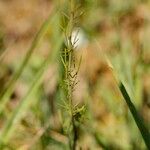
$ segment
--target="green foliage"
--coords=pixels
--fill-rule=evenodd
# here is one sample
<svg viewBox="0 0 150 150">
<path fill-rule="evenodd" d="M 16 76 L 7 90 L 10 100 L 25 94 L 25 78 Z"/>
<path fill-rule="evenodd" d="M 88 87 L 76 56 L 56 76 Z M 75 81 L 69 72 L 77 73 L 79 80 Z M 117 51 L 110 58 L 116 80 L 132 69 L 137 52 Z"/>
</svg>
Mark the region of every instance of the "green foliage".
<svg viewBox="0 0 150 150">
<path fill-rule="evenodd" d="M 35 36 L 29 48 L 25 53 L 22 60 L 13 60 L 12 63 L 7 64 L 7 55 L 10 49 L 15 50 L 14 46 L 7 48 L 7 43 L 9 44 L 9 36 L 14 37 L 14 45 L 27 38 L 25 34 L 22 39 L 17 34 L 20 30 L 11 33 L 11 28 L 0 30 L 0 149 L 13 149 L 22 150 L 26 149 L 37 150 L 61 150 L 90 149 L 95 150 L 99 149 L 114 150 L 118 149 L 123 150 L 146 149 L 150 149 L 149 116 L 149 100 L 150 96 L 148 83 L 150 70 L 149 65 L 149 18 L 149 1 L 143 1 L 103 0 L 74 0 L 44 1 L 36 0 L 35 3 L 42 4 L 39 8 L 47 9 L 47 3 L 54 8 Z M 20 1 L 1 1 L 0 5 L 3 9 L 5 3 L 13 3 L 17 4 Z M 83 31 L 83 36 L 87 42 L 85 45 L 80 38 L 80 30 Z M 81 49 L 76 46 L 79 41 L 84 45 Z M 43 13 L 34 20 L 43 17 Z M 17 17 L 21 19 L 24 12 Z M 5 18 L 4 25 L 9 19 Z M 108 63 L 112 61 L 113 67 Z M 119 79 L 119 84 L 115 81 Z M 15 7 L 11 4 L 11 8 Z M 41 12 L 33 10 L 33 12 Z M 115 75 L 111 72 L 115 71 Z"/>
</svg>

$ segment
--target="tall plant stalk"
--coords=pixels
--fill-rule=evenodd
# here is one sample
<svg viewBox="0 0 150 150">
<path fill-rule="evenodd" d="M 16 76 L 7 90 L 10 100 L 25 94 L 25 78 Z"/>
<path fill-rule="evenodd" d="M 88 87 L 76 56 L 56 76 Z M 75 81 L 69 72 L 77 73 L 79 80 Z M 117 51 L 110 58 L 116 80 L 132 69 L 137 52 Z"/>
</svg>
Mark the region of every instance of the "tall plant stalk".
<svg viewBox="0 0 150 150">
<path fill-rule="evenodd" d="M 76 66 L 75 51 L 75 43 L 78 41 L 77 36 L 75 37 L 72 36 L 74 31 L 76 27 L 76 20 L 78 17 L 78 15 L 76 13 L 76 8 L 77 8 L 76 4 L 74 0 L 69 0 L 69 16 L 67 15 L 68 23 L 66 27 L 63 27 L 63 29 L 65 36 L 65 47 L 62 51 L 61 56 L 61 60 L 64 67 L 63 83 L 64 95 L 65 99 L 64 102 L 65 108 L 67 111 L 69 118 L 69 124 L 68 126 L 69 130 L 67 134 L 68 134 L 70 148 L 71 150 L 75 150 L 77 146 L 77 138 L 78 140 L 77 131 L 76 120 L 76 116 L 79 111 L 82 111 L 82 108 L 79 108 L 78 105 L 74 105 L 73 100 L 73 93 L 75 89 L 76 84 L 78 83 L 77 76 L 78 74 L 81 61 L 81 58 L 78 66 Z"/>
</svg>

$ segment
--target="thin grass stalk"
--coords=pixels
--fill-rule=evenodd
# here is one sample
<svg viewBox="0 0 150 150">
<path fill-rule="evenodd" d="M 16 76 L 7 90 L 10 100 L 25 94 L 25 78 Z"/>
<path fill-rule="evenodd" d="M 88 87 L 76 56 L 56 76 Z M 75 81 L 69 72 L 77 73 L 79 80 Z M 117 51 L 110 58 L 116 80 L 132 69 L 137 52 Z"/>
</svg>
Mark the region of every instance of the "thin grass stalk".
<svg viewBox="0 0 150 150">
<path fill-rule="evenodd" d="M 62 37 L 60 37 L 60 38 L 55 44 L 55 46 L 53 50 L 53 54 L 50 53 L 47 59 L 42 63 L 36 76 L 35 77 L 33 82 L 24 98 L 21 100 L 17 107 L 13 112 L 11 116 L 6 123 L 1 133 L 0 138 L 0 146 L 7 143 L 9 140 L 11 136 L 16 128 L 16 124 L 19 122 L 22 117 L 23 113 L 25 113 L 30 106 L 31 104 L 30 98 L 34 92 L 38 88 L 42 81 L 43 75 L 45 71 L 48 67 L 50 62 L 53 62 L 57 55 L 59 50 L 62 45 Z"/>
<path fill-rule="evenodd" d="M 73 103 L 73 93 L 75 86 L 77 82 L 77 75 L 79 68 L 76 68 L 75 62 L 74 58 L 75 56 L 74 52 L 75 48 L 74 44 L 72 40 L 72 34 L 75 27 L 75 0 L 69 0 L 69 13 L 70 15 L 65 15 L 65 17 L 67 16 L 68 22 L 67 26 L 66 26 L 63 28 L 65 36 L 66 46 L 65 44 L 66 48 L 63 49 L 63 52 L 61 58 L 62 63 L 64 67 L 64 75 L 62 79 L 64 82 L 65 87 L 63 88 L 65 89 L 64 93 L 66 100 L 64 100 L 65 106 L 66 104 L 66 108 L 70 121 L 70 122 L 68 126 L 69 130 L 68 134 L 69 144 L 71 150 L 75 150 L 77 146 L 77 130 L 75 117 L 76 113 L 75 111 L 75 107 Z"/>
<path fill-rule="evenodd" d="M 70 19 L 69 26 L 68 41 L 68 47 L 71 52 L 69 54 L 69 67 L 68 69 L 71 73 L 71 69 L 73 54 L 74 46 L 72 44 L 72 34 L 74 26 L 74 0 L 70 0 Z M 73 83 L 70 82 L 70 78 L 68 81 L 69 81 L 68 87 L 69 103 L 71 112 L 71 116 L 73 131 L 73 139 L 71 149 L 74 150 L 76 149 L 77 135 L 76 127 L 75 123 L 75 119 L 73 113 L 74 113 L 73 110 L 73 106 L 74 108 L 73 104 L 72 93 L 73 95 L 72 90 L 70 85 Z M 69 77 L 69 74 L 68 75 Z"/>
<path fill-rule="evenodd" d="M 9 100 L 9 98 L 13 91 L 17 81 L 20 76 L 27 65 L 31 57 L 33 52 L 37 46 L 40 42 L 47 31 L 49 26 L 52 21 L 52 20 L 55 16 L 52 17 L 51 14 L 48 19 L 44 22 L 39 31 L 36 35 L 32 43 L 32 44 L 24 58 L 22 63 L 21 64 L 19 68 L 13 76 L 11 80 L 8 83 L 6 87 L 1 93 L 0 96 L 0 113 L 2 113 L 2 112 L 5 107 L 5 106 Z"/>
</svg>

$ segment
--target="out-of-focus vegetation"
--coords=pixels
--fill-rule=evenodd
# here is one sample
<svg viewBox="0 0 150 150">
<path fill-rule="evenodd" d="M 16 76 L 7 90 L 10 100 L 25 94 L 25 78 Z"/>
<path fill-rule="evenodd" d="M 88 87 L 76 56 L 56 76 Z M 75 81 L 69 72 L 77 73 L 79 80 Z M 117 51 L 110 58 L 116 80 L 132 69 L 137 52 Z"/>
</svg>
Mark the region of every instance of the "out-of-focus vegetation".
<svg viewBox="0 0 150 150">
<path fill-rule="evenodd" d="M 80 7 L 75 10 L 78 15 L 76 26 L 73 31 L 73 37 L 77 36 L 78 40 L 75 52 L 76 60 L 76 65 L 78 65 L 82 55 L 82 59 L 79 72 L 77 76 L 79 81 L 75 87 L 72 97 L 74 106 L 81 106 L 76 111 L 76 118 L 79 122 L 76 129 L 77 136 L 76 143 L 76 149 L 90 150 L 108 149 L 113 150 L 145 150 L 146 148 L 144 141 L 125 100 L 126 96 L 126 91 L 121 86 L 122 94 L 119 88 L 118 81 L 122 81 L 138 114 L 143 118 L 142 123 L 146 126 L 147 140 L 150 140 L 148 130 L 150 130 L 150 37 L 150 0 L 130 0 L 75 0 Z M 0 2 L 0 149 L 9 150 L 26 150 L 30 149 L 41 150 L 69 149 L 69 139 L 67 134 L 68 126 L 68 117 L 63 115 L 65 103 L 62 99 L 62 80 L 63 76 L 61 56 L 61 51 L 65 49 L 64 30 L 69 14 L 67 12 L 69 0 L 2 0 Z"/>
</svg>

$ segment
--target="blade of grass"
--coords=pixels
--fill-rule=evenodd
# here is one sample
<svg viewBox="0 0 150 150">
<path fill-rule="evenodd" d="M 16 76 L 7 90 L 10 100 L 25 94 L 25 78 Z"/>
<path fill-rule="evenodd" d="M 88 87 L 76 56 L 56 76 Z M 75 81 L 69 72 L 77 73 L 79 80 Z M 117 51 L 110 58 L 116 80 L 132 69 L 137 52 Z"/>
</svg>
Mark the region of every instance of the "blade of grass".
<svg viewBox="0 0 150 150">
<path fill-rule="evenodd" d="M 24 58 L 22 63 L 21 64 L 19 68 L 16 72 L 12 78 L 8 83 L 6 87 L 1 93 L 0 96 L 0 113 L 2 113 L 3 109 L 4 109 L 6 104 L 9 100 L 9 98 L 13 91 L 15 86 L 16 82 L 22 73 L 24 69 L 28 63 L 31 57 L 33 52 L 37 46 L 40 42 L 47 31 L 50 24 L 55 16 L 55 14 L 52 18 L 51 14 L 48 19 L 44 22 L 39 31 L 36 35 L 32 43 L 32 44 Z"/>
<path fill-rule="evenodd" d="M 102 55 L 105 59 L 107 63 L 110 68 L 110 70 L 111 70 L 114 77 L 114 80 L 115 78 L 117 85 L 120 82 L 119 87 L 119 89 L 122 95 L 125 100 L 125 102 L 126 102 L 129 109 L 135 121 L 135 122 L 141 133 L 145 143 L 148 149 L 150 149 L 150 134 L 148 130 L 145 126 L 143 120 L 139 114 L 138 113 L 133 103 L 132 102 L 130 97 L 125 87 L 121 81 L 118 81 L 117 79 L 117 75 L 118 75 L 116 71 L 113 66 L 109 60 L 107 55 L 101 51 L 101 46 L 100 48 L 99 44 L 97 44 L 100 49 L 100 51 Z"/>
<path fill-rule="evenodd" d="M 120 84 L 119 88 L 122 94 L 122 95 L 124 98 L 133 117 L 136 123 L 136 124 L 138 127 L 140 131 L 146 145 L 149 150 L 150 148 L 150 134 L 148 130 L 145 126 L 141 117 L 138 113 L 136 109 L 129 96 L 129 95 L 126 90 L 125 87 L 121 81 Z"/>
<path fill-rule="evenodd" d="M 62 37 L 59 37 L 59 39 L 55 45 L 54 51 L 53 54 L 49 54 L 48 58 L 42 63 L 36 76 L 35 77 L 33 82 L 24 98 L 22 99 L 17 107 L 13 112 L 11 116 L 6 123 L 1 133 L 0 138 L 0 147 L 2 147 L 3 143 L 7 143 L 12 134 L 16 127 L 16 125 L 20 120 L 22 118 L 22 114 L 28 109 L 31 104 L 30 98 L 35 90 L 36 91 L 37 87 L 38 88 L 42 81 L 43 75 L 48 66 L 50 62 L 54 61 L 54 60 L 58 54 L 58 50 L 59 50 L 63 42 Z"/>
</svg>

